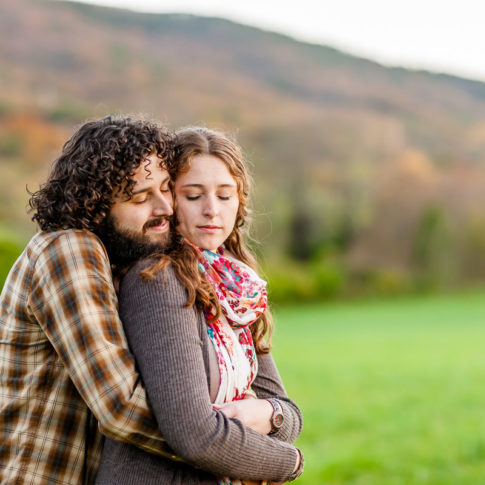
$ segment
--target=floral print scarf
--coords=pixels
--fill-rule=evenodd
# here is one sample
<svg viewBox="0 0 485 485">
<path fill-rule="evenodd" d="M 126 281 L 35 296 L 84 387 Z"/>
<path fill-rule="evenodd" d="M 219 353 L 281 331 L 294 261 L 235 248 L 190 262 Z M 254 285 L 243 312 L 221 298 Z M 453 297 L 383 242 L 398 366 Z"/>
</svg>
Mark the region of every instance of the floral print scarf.
<svg viewBox="0 0 485 485">
<path fill-rule="evenodd" d="M 257 373 L 257 360 L 250 325 L 260 317 L 267 307 L 267 299 L 266 282 L 260 278 L 250 267 L 239 261 L 232 259 L 222 247 L 216 252 L 202 250 L 192 245 L 197 252 L 199 259 L 199 269 L 213 286 L 222 309 L 223 316 L 207 324 L 207 331 L 216 351 L 220 375 L 219 391 L 215 403 L 220 404 L 244 398 Z M 208 321 L 215 316 L 215 308 L 211 307 L 203 310 Z"/>
<path fill-rule="evenodd" d="M 267 297 L 266 282 L 259 277 L 253 269 L 240 261 L 234 259 L 221 247 L 215 252 L 208 250 L 202 250 L 186 240 L 197 252 L 200 270 L 213 286 L 222 309 L 222 316 L 207 324 L 207 331 L 216 352 L 220 376 L 219 390 L 214 403 L 221 404 L 244 398 L 257 374 L 257 358 L 250 327 L 263 313 L 267 306 Z M 238 485 L 242 484 L 241 480 L 218 477 L 218 485 Z M 211 320 L 215 315 L 215 308 L 212 306 L 203 310 L 207 321 Z"/>
</svg>

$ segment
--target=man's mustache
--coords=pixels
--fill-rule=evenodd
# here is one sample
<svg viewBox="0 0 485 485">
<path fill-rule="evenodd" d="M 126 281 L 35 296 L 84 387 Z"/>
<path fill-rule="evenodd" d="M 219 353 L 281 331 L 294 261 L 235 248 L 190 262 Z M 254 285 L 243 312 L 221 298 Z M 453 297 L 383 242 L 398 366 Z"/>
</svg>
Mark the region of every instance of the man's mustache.
<svg viewBox="0 0 485 485">
<path fill-rule="evenodd" d="M 168 222 L 172 224 L 172 217 L 170 216 L 163 216 L 161 217 L 157 217 L 146 222 L 143 226 L 142 230 L 145 232 L 151 227 L 156 226 L 161 224 L 166 220 L 170 221 Z"/>
</svg>

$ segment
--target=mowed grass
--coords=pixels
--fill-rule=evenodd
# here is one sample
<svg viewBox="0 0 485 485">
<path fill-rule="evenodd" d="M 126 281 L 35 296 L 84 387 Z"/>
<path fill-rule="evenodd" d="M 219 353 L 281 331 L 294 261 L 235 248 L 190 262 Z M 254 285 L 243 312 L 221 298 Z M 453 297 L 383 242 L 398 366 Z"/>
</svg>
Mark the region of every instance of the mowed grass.
<svg viewBox="0 0 485 485">
<path fill-rule="evenodd" d="M 302 408 L 305 421 L 304 430 L 298 442 L 306 457 L 305 475 L 297 482 L 302 484 L 393 485 L 485 485 L 485 291 L 458 295 L 388 301 L 360 302 L 284 307 L 277 310 L 273 353 L 289 393 Z"/>
</svg>

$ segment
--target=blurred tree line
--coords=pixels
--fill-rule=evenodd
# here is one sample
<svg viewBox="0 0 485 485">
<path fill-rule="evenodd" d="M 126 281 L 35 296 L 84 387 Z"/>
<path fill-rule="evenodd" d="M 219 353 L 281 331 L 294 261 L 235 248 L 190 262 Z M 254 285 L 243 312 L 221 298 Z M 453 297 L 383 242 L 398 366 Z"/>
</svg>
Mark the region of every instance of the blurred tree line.
<svg viewBox="0 0 485 485">
<path fill-rule="evenodd" d="M 435 166 L 424 153 L 407 149 L 385 165 L 361 167 L 361 176 L 353 179 L 345 176 L 339 180 L 328 178 L 319 179 L 315 172 L 304 177 L 296 172 L 289 191 L 288 211 L 279 228 L 282 244 L 270 243 L 271 248 L 263 250 L 266 271 L 273 297 L 276 301 L 329 299 L 337 297 L 391 295 L 456 289 L 463 286 L 482 285 L 485 279 L 485 216 L 483 210 L 485 202 L 485 166 L 457 162 L 444 167 Z M 333 171 L 327 166 L 325 171 Z"/>
<path fill-rule="evenodd" d="M 381 160 L 363 159 L 347 163 L 324 160 L 306 164 L 286 163 L 282 153 L 278 170 L 266 161 L 265 150 L 279 150 L 285 143 L 275 135 L 269 144 L 257 145 L 258 138 L 244 132 L 243 147 L 257 146 L 247 152 L 254 171 L 254 183 L 252 244 L 258 255 L 274 301 L 279 302 L 397 294 L 448 289 L 484 283 L 485 275 L 485 190 L 485 164 L 472 164 L 458 161 L 440 165 L 432 162 L 425 153 L 406 147 L 389 152 Z M 34 191 L 47 176 L 49 164 L 54 159 L 73 128 L 73 121 L 33 114 L 5 112 L 0 115 L 0 162 L 3 170 L 0 185 L 0 277 L 2 281 L 28 238 L 35 230 L 27 214 L 28 188 Z"/>
</svg>

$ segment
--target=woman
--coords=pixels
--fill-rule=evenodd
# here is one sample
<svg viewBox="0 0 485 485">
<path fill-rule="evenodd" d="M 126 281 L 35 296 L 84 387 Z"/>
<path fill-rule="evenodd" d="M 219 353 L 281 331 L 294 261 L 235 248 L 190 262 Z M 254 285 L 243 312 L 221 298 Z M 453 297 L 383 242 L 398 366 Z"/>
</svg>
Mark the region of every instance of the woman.
<svg viewBox="0 0 485 485">
<path fill-rule="evenodd" d="M 98 484 L 159 484 L 163 483 L 212 484 L 247 483 L 251 480 L 289 481 L 300 475 L 303 466 L 301 452 L 288 443 L 294 442 L 301 430 L 301 414 L 295 404 L 287 397 L 265 340 L 271 334 L 271 318 L 266 306 L 266 286 L 253 269 L 254 261 L 242 240 L 241 229 L 247 219 L 248 177 L 239 148 L 221 134 L 199 127 L 178 132 L 177 161 L 173 175 L 178 235 L 170 252 L 155 261 L 137 263 L 123 279 L 120 291 L 120 313 L 161 432 L 182 462 L 150 455 L 134 447 L 107 439 L 97 480 Z"/>
</svg>

